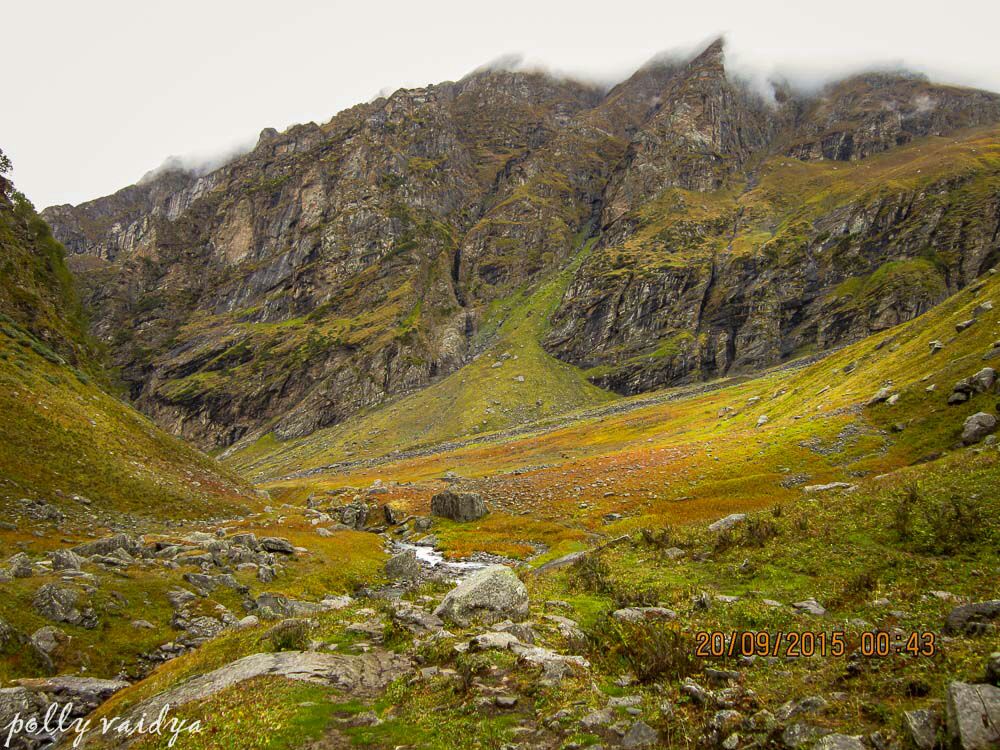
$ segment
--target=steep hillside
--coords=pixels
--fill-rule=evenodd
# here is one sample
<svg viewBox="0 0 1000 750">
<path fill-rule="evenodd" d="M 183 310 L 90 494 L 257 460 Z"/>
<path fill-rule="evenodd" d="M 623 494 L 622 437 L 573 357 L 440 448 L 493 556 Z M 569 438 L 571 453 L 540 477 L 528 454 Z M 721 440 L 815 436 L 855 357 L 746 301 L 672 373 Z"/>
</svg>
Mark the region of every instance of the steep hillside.
<svg viewBox="0 0 1000 750">
<path fill-rule="evenodd" d="M 547 349 L 585 369 L 595 382 L 623 393 L 763 368 L 805 353 L 828 350 L 918 316 L 975 279 L 1000 258 L 1000 129 L 986 128 L 950 137 L 928 138 L 854 163 L 802 162 L 778 156 L 763 161 L 751 180 L 704 192 L 671 187 L 607 227 L 598 248 L 576 276 L 555 315 Z"/>
<path fill-rule="evenodd" d="M 0 308 L 7 317 L 6 322 L 24 327 L 44 345 L 67 357 L 74 363 L 86 366 L 93 353 L 93 344 L 88 339 L 84 314 L 70 273 L 65 264 L 63 248 L 52 236 L 49 227 L 36 213 L 29 201 L 14 189 L 12 184 L 0 173 Z M 0 150 L 0 164 L 6 159 Z"/>
<path fill-rule="evenodd" d="M 0 354 L 0 507 L 13 528 L 39 520 L 58 523 L 66 516 L 71 527 L 94 523 L 118 525 L 132 518 L 156 519 L 209 516 L 246 509 L 255 497 L 244 482 L 212 460 L 159 429 L 150 420 L 98 386 L 108 379 L 85 333 L 81 310 L 63 259 L 63 251 L 25 197 L 14 192 L 9 182 L 0 177 Z"/>
</svg>

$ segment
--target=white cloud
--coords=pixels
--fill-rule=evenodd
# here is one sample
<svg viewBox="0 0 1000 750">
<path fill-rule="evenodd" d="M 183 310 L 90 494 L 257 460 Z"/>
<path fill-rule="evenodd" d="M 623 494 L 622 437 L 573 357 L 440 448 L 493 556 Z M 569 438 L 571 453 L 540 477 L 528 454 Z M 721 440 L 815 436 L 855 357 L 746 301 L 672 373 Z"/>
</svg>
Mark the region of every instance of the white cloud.
<svg viewBox="0 0 1000 750">
<path fill-rule="evenodd" d="M 138 6 L 130 0 L 37 0 L 4 8 L 5 58 L 12 74 L 5 77 L 0 108 L 0 144 L 14 161 L 17 185 L 39 205 L 86 200 L 130 184 L 169 154 L 195 154 L 201 160 L 253 141 L 263 127 L 326 120 L 339 110 L 370 98 L 372 92 L 456 80 L 490 60 L 518 52 L 522 65 L 539 66 L 605 84 L 623 78 L 662 49 L 691 51 L 712 36 L 726 33 L 730 68 L 761 85 L 774 76 L 813 89 L 835 77 L 874 66 L 909 67 L 941 81 L 1000 90 L 994 35 L 1000 24 L 1000 4 L 989 0 L 952 0 L 944 7 L 914 0 L 842 0 L 838 3 L 779 0 L 654 1 L 508 0 L 501 4 L 446 0 L 399 4 L 336 1 L 186 0 Z"/>
</svg>

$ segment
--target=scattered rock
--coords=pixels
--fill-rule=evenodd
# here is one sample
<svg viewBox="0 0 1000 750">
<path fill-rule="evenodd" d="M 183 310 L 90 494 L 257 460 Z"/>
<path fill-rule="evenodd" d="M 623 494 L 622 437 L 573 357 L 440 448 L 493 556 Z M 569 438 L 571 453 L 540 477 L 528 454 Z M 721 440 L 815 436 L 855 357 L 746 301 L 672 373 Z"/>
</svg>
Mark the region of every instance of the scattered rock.
<svg viewBox="0 0 1000 750">
<path fill-rule="evenodd" d="M 957 323 L 955 327 L 956 331 L 960 333 L 967 329 L 976 323 L 976 319 L 970 319 Z"/>
<path fill-rule="evenodd" d="M 1000 652 L 994 652 L 989 656 L 986 667 L 985 680 L 988 683 L 1000 687 Z"/>
<path fill-rule="evenodd" d="M 31 577 L 34 573 L 30 559 L 25 553 L 20 552 L 8 558 L 7 565 L 7 569 L 10 575 L 16 578 L 26 578 Z"/>
<path fill-rule="evenodd" d="M 621 745 L 625 748 L 647 747 L 655 745 L 659 742 L 659 733 L 643 721 L 639 720 L 634 722 L 622 739 Z"/>
<path fill-rule="evenodd" d="M 52 583 L 42 585 L 37 591 L 33 600 L 33 606 L 40 615 L 54 622 L 63 622 L 91 629 L 96 627 L 98 623 L 96 615 L 90 607 L 79 607 L 80 594 L 76 589 Z"/>
<path fill-rule="evenodd" d="M 403 655 L 377 650 L 355 656 L 314 652 L 291 651 L 253 654 L 208 673 L 195 676 L 168 690 L 140 703 L 127 713 L 126 717 L 133 722 L 144 716 L 147 723 L 156 717 L 165 705 L 175 709 L 190 702 L 202 700 L 232 686 L 261 675 L 281 676 L 293 680 L 330 685 L 355 697 L 372 696 L 411 668 L 411 662 Z"/>
<path fill-rule="evenodd" d="M 141 544 L 135 539 L 126 534 L 118 534 L 113 536 L 85 543 L 72 548 L 73 552 L 83 557 L 90 557 L 96 555 L 110 555 L 119 550 L 123 550 L 131 555 L 139 555 Z"/>
<path fill-rule="evenodd" d="M 887 401 L 893 393 L 891 387 L 887 386 L 882 388 L 866 402 L 866 406 L 871 407 Z"/>
<path fill-rule="evenodd" d="M 59 646 L 68 641 L 68 636 L 61 630 L 53 626 L 45 626 L 35 631 L 31 637 L 31 641 L 37 649 L 50 656 Z"/>
<path fill-rule="evenodd" d="M 72 703 L 74 707 L 73 716 L 88 714 L 117 692 L 129 686 L 130 683 L 123 680 L 111 680 L 71 675 L 60 675 L 49 678 L 26 678 L 17 680 L 17 684 L 34 692 L 43 694 L 48 698 L 61 704 Z"/>
<path fill-rule="evenodd" d="M 69 549 L 54 550 L 49 556 L 52 561 L 54 570 L 80 570 L 84 560 L 81 556 Z"/>
<path fill-rule="evenodd" d="M 617 610 L 612 613 L 612 617 L 621 621 L 628 622 L 637 623 L 649 621 L 667 621 L 676 619 L 677 615 L 674 611 L 661 607 L 654 607 L 630 607 Z"/>
<path fill-rule="evenodd" d="M 831 483 L 816 485 L 810 485 L 803 487 L 803 492 L 810 494 L 820 493 L 835 490 L 841 490 L 850 491 L 856 489 L 856 485 L 845 482 L 833 482 Z"/>
<path fill-rule="evenodd" d="M 826 735 L 818 740 L 813 746 L 813 750 L 867 750 L 860 736 L 847 735 L 834 733 Z"/>
<path fill-rule="evenodd" d="M 276 537 L 263 537 L 260 541 L 261 547 L 268 552 L 279 553 L 289 555 L 294 554 L 295 550 L 294 546 L 287 539 Z"/>
<path fill-rule="evenodd" d="M 803 601 L 791 604 L 791 606 L 798 611 L 817 616 L 822 616 L 826 614 L 826 610 L 813 598 L 810 598 Z"/>
</svg>

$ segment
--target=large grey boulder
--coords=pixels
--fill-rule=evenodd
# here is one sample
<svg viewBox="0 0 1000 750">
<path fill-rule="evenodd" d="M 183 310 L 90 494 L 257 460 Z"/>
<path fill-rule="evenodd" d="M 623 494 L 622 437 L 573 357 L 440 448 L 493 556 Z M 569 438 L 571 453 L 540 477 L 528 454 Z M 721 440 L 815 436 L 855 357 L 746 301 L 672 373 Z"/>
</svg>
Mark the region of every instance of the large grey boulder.
<svg viewBox="0 0 1000 750">
<path fill-rule="evenodd" d="M 1000 620 L 1000 599 L 984 601 L 966 604 L 956 607 L 947 616 L 944 628 L 946 634 L 980 635 L 989 632 L 995 628 L 994 621 Z"/>
<path fill-rule="evenodd" d="M 286 539 L 278 537 L 264 537 L 260 539 L 260 543 L 265 551 L 290 555 L 294 554 L 295 549 L 291 542 Z"/>
<path fill-rule="evenodd" d="M 629 607 L 616 610 L 612 613 L 612 617 L 620 621 L 634 623 L 640 623 L 650 621 L 667 621 L 676 619 L 676 612 L 662 607 Z"/>
<path fill-rule="evenodd" d="M 97 618 L 92 609 L 80 606 L 79 601 L 80 597 L 79 592 L 75 589 L 57 584 L 49 583 L 41 586 L 36 592 L 33 602 L 34 609 L 42 616 L 54 622 L 62 622 L 91 629 L 97 626 Z"/>
<path fill-rule="evenodd" d="M 994 749 L 1000 746 L 1000 689 L 991 685 L 953 682 L 948 686 L 947 697 L 947 722 L 949 735 L 953 745 L 962 750 L 985 750 Z"/>
<path fill-rule="evenodd" d="M 84 561 L 82 557 L 70 549 L 62 549 L 51 552 L 49 556 L 52 561 L 54 570 L 80 570 Z"/>
<path fill-rule="evenodd" d="M 33 570 L 30 558 L 23 552 L 19 552 L 9 558 L 7 562 L 7 568 L 10 574 L 16 578 L 27 578 L 33 575 Z"/>
<path fill-rule="evenodd" d="M 659 733 L 640 719 L 634 723 L 625 734 L 622 739 L 622 748 L 628 748 L 651 747 L 659 743 Z"/>
<path fill-rule="evenodd" d="M 835 734 L 829 734 L 819 739 L 813 746 L 813 750 L 867 750 L 860 736 L 847 735 L 833 733 Z"/>
<path fill-rule="evenodd" d="M 510 568 L 502 565 L 492 565 L 475 572 L 449 592 L 433 614 L 464 627 L 474 620 L 492 623 L 507 619 L 521 621 L 527 618 L 529 610 L 528 592 L 524 584 Z"/>
<path fill-rule="evenodd" d="M 479 494 L 470 492 L 457 492 L 450 490 L 446 490 L 433 496 L 431 502 L 431 511 L 432 515 L 446 518 L 457 521 L 463 522 L 476 520 L 486 515 L 488 511 L 484 502 Z"/>
<path fill-rule="evenodd" d="M 346 696 L 363 699 L 379 694 L 388 685 L 411 669 L 413 665 L 406 656 L 380 650 L 354 656 L 313 652 L 291 651 L 252 654 L 208 673 L 194 676 L 174 687 L 141 702 L 128 711 L 125 717 L 133 723 L 143 716 L 147 723 L 153 719 L 167 706 L 172 710 L 194 701 L 203 700 L 237 684 L 263 675 L 283 677 L 292 680 L 332 686 Z"/>
<path fill-rule="evenodd" d="M 971 445 L 979 442 L 987 436 L 995 431 L 997 426 L 997 418 L 992 415 L 985 412 L 979 412 L 968 417 L 963 425 L 962 440 L 965 445 Z"/>
<path fill-rule="evenodd" d="M 969 378 L 969 382 L 977 393 L 984 393 L 992 389 L 996 382 L 997 378 L 996 371 L 990 367 L 985 367 Z"/>
<path fill-rule="evenodd" d="M 386 575 L 391 579 L 398 580 L 402 579 L 407 580 L 414 580 L 420 577 L 422 568 L 414 550 L 405 550 L 389 559 L 386 563 L 385 567 Z"/>
<path fill-rule="evenodd" d="M 95 555 L 109 555 L 119 550 L 123 550 L 134 556 L 139 553 L 141 546 L 137 540 L 124 533 L 78 545 L 72 551 L 83 557 L 89 557 Z"/>
<path fill-rule="evenodd" d="M 31 636 L 31 641 L 35 647 L 46 654 L 50 655 L 61 645 L 69 640 L 68 636 L 61 630 L 53 626 L 45 626 L 36 630 Z"/>
</svg>

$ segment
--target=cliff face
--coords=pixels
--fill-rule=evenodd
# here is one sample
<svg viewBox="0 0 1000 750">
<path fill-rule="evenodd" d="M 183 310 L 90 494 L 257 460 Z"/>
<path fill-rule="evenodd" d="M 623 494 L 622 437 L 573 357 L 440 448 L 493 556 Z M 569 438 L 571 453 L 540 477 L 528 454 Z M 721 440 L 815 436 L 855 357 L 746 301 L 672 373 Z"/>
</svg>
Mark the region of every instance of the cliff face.
<svg viewBox="0 0 1000 750">
<path fill-rule="evenodd" d="M 206 446 L 229 444 L 247 434 L 271 428 L 279 438 L 305 434 L 397 394 L 418 388 L 463 366 L 487 306 L 562 266 L 590 238 L 599 238 L 552 319 L 545 347 L 562 359 L 590 369 L 594 382 L 625 392 L 772 364 L 794 353 L 840 344 L 918 314 L 994 262 L 997 250 L 996 135 L 963 130 L 1000 121 L 1000 96 L 935 85 L 909 76 L 866 76 L 839 83 L 811 98 L 781 93 L 771 102 L 726 76 L 722 46 L 717 42 L 688 63 L 653 62 L 610 91 L 534 73 L 483 70 L 457 82 L 405 91 L 344 111 L 324 125 L 300 125 L 281 133 L 266 129 L 252 152 L 204 176 L 169 169 L 104 199 L 48 209 L 42 214 L 71 253 L 97 336 L 107 342 L 138 406 L 173 431 Z M 959 131 L 958 139 L 910 140 Z"/>
</svg>

